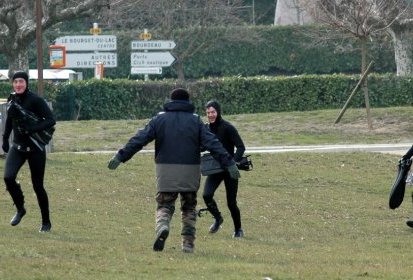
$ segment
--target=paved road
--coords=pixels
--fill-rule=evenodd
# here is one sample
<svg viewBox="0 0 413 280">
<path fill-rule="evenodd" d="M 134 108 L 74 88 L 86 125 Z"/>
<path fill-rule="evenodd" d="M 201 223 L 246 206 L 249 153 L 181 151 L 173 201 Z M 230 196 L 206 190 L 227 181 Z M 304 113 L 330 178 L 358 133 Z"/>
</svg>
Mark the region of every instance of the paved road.
<svg viewBox="0 0 413 280">
<path fill-rule="evenodd" d="M 281 146 L 259 147 L 247 147 L 246 153 L 271 153 L 294 152 L 352 152 L 356 151 L 371 152 L 392 153 L 391 154 L 403 155 L 412 145 L 411 143 L 406 143 L 404 144 L 362 144 L 340 145 L 318 145 L 296 146 Z"/>
<path fill-rule="evenodd" d="M 362 144 L 340 145 L 316 145 L 294 146 L 277 146 L 255 147 L 246 147 L 246 154 L 259 153 L 274 153 L 297 152 L 353 152 L 357 151 L 368 152 L 377 152 L 394 154 L 398 155 L 402 155 L 413 145 L 410 143 L 405 143 L 403 144 Z M 76 152 L 86 154 L 90 153 L 105 153 L 112 154 L 116 151 L 86 151 L 84 152 Z M 139 152 L 153 153 L 154 150 L 149 149 L 145 149 Z"/>
</svg>

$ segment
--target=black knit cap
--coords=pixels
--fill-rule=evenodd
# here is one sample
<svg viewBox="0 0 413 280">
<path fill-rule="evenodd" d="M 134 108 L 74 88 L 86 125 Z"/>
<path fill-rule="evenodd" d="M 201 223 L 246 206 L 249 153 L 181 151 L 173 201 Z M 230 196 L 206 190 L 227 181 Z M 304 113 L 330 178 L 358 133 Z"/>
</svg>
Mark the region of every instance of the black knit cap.
<svg viewBox="0 0 413 280">
<path fill-rule="evenodd" d="M 217 112 L 219 117 L 221 114 L 221 107 L 219 103 L 215 100 L 211 100 L 207 102 L 205 106 L 206 109 L 210 107 L 213 107 Z"/>
<path fill-rule="evenodd" d="M 26 82 L 27 87 L 29 82 L 29 77 L 27 73 L 23 71 L 17 71 L 13 74 L 12 81 L 13 81 L 17 78 L 23 78 Z"/>
<path fill-rule="evenodd" d="M 189 95 L 188 91 L 182 88 L 176 88 L 178 89 L 174 89 L 170 94 L 170 99 L 173 100 L 184 100 L 189 101 L 189 99 L 190 95 Z"/>
</svg>

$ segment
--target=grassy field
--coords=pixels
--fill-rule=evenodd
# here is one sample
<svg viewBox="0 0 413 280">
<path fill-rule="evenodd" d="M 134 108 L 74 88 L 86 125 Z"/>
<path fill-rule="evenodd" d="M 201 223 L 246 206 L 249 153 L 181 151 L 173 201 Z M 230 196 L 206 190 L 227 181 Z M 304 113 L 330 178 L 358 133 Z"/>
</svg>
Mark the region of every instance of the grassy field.
<svg viewBox="0 0 413 280">
<path fill-rule="evenodd" d="M 225 219 L 222 229 L 213 236 L 207 232 L 213 218 L 209 215 L 198 218 L 195 254 L 183 254 L 180 249 L 180 217 L 178 209 L 173 218 L 171 232 L 163 252 L 153 252 L 155 203 L 154 162 L 151 154 L 137 154 L 132 160 L 113 171 L 107 169 L 106 164 L 111 155 L 91 152 L 85 154 L 63 153 L 49 153 L 45 183 L 50 197 L 53 227 L 49 234 L 39 234 L 40 216 L 35 197 L 31 188 L 27 165 L 23 168 L 19 178 L 25 192 L 28 212 L 19 226 L 11 227 L 8 222 L 14 213 L 13 205 L 5 190 L 0 197 L 0 279 L 263 279 L 267 277 L 274 279 L 411 279 L 412 264 L 413 230 L 407 227 L 404 222 L 412 212 L 411 188 L 407 188 L 405 200 L 399 209 L 393 210 L 388 209 L 388 195 L 395 176 L 398 156 L 386 154 L 366 153 L 307 153 L 253 154 L 254 168 L 253 172 L 243 172 L 240 184 L 239 201 L 246 238 L 235 240 L 231 237 L 233 229 L 231 219 L 225 204 L 225 191 L 221 186 L 216 195 Z M 374 130 L 369 132 L 363 118 L 363 111 L 350 111 L 347 120 L 338 126 L 331 125 L 337 112 L 332 111 L 234 116 L 227 118 L 237 122 L 248 146 L 324 143 L 393 143 L 410 140 L 409 108 L 398 108 L 399 116 L 394 109 L 380 111 L 382 127 L 376 120 Z M 118 149 L 144 121 L 90 122 L 59 122 L 54 145 L 57 151 Z M 284 128 L 290 130 L 285 134 L 297 136 L 273 141 L 263 135 L 270 134 L 277 138 Z M 204 206 L 200 196 L 199 207 Z M 0 163 L 3 169 L 4 159 Z M 327 121 L 326 116 L 333 117 Z"/>
<path fill-rule="evenodd" d="M 343 144 L 366 143 L 388 143 L 413 142 L 413 124 L 410 119 L 413 112 L 412 107 L 400 107 L 396 108 L 378 108 L 372 110 L 373 130 L 369 130 L 367 124 L 366 113 L 364 109 L 348 109 L 338 124 L 334 124 L 340 110 L 327 110 L 303 112 L 295 112 L 235 115 L 224 117 L 236 125 L 247 146 L 307 145 L 316 144 Z M 137 129 L 143 127 L 148 120 L 123 120 L 121 121 L 80 121 L 58 122 L 55 135 L 54 144 L 55 151 L 79 151 L 116 150 L 122 145 L 135 133 Z"/>
</svg>

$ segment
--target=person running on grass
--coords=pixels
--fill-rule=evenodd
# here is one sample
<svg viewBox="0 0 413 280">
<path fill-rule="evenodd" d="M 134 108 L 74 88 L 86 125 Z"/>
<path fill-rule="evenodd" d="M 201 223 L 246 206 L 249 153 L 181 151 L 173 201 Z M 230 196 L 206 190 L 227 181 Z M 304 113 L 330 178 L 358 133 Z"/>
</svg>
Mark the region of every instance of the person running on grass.
<svg viewBox="0 0 413 280">
<path fill-rule="evenodd" d="M 237 204 L 238 178 L 231 177 L 227 170 L 222 172 L 209 175 L 206 179 L 203 194 L 203 198 L 208 210 L 213 216 L 215 220 L 209 229 L 209 233 L 216 233 L 223 222 L 223 218 L 220 212 L 217 204 L 213 197 L 221 182 L 224 181 L 226 192 L 227 205 L 230 211 L 234 227 L 233 238 L 240 238 L 245 235 L 241 226 L 241 216 L 239 208 Z M 230 155 L 233 156 L 235 162 L 239 162 L 244 154 L 245 146 L 236 128 L 229 122 L 223 119 L 222 116 L 221 106 L 217 101 L 211 100 L 205 105 L 208 122 L 207 126 L 211 132 L 215 134 Z"/>
<path fill-rule="evenodd" d="M 54 126 L 56 122 L 50 109 L 44 99 L 29 90 L 29 77 L 27 73 L 23 71 L 17 71 L 12 78 L 12 85 L 14 92 L 9 98 L 9 104 L 3 137 L 2 149 L 7 155 L 4 172 L 4 180 L 8 191 L 17 209 L 17 212 L 10 222 L 12 226 L 18 225 L 26 214 L 26 210 L 24 204 L 24 197 L 20 183 L 16 181 L 17 175 L 23 164 L 27 161 L 30 169 L 33 188 L 36 194 L 41 213 L 42 222 L 39 232 L 48 232 L 52 227 L 49 214 L 49 202 L 47 193 L 44 187 L 44 178 L 46 162 L 46 150 L 44 144 L 33 139 L 33 135 Z M 38 117 L 40 121 L 34 124 L 21 117 L 21 112 L 17 106 Z M 13 131 L 13 138 L 11 148 L 9 142 L 9 137 Z M 13 101 L 17 104 L 13 106 Z"/>
<path fill-rule="evenodd" d="M 182 242 L 182 252 L 193 253 L 196 229 L 196 218 L 197 192 L 200 186 L 200 158 L 201 146 L 205 148 L 215 155 L 216 159 L 225 167 L 232 178 L 238 178 L 240 175 L 237 167 L 231 156 L 225 149 L 219 141 L 204 125 L 200 117 L 194 113 L 195 106 L 189 101 L 190 95 L 185 89 L 179 88 L 170 92 L 170 101 L 164 104 L 164 111 L 159 113 L 151 119 L 144 129 L 139 130 L 128 142 L 128 143 L 113 156 L 108 165 L 109 169 L 116 169 L 121 162 L 126 162 L 151 141 L 155 140 L 156 183 L 157 187 L 156 200 L 156 237 L 153 247 L 153 251 L 163 251 L 170 229 L 170 223 L 175 210 L 175 202 L 180 195 L 182 226 L 181 230 Z"/>
</svg>

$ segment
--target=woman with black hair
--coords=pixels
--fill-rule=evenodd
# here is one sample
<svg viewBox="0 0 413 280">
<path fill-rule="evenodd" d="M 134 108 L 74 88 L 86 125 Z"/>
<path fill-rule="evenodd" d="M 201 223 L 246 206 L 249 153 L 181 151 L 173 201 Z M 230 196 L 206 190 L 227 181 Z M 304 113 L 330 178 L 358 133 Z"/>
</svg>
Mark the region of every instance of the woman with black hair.
<svg viewBox="0 0 413 280">
<path fill-rule="evenodd" d="M 244 233 L 241 226 L 241 218 L 240 211 L 237 204 L 238 180 L 230 177 L 227 171 L 225 170 L 219 173 L 209 175 L 206 179 L 203 195 L 203 198 L 209 212 L 213 215 L 215 222 L 210 226 L 209 231 L 211 233 L 216 233 L 223 222 L 223 218 L 213 197 L 215 192 L 223 180 L 224 182 L 226 193 L 227 205 L 230 211 L 234 226 L 233 238 L 240 238 L 244 236 Z M 216 135 L 227 151 L 233 158 L 235 162 L 239 162 L 244 154 L 245 146 L 236 128 L 229 122 L 223 119 L 221 115 L 221 105 L 216 101 L 212 100 L 206 103 L 206 113 L 208 120 L 207 126 L 212 133 Z"/>
</svg>

